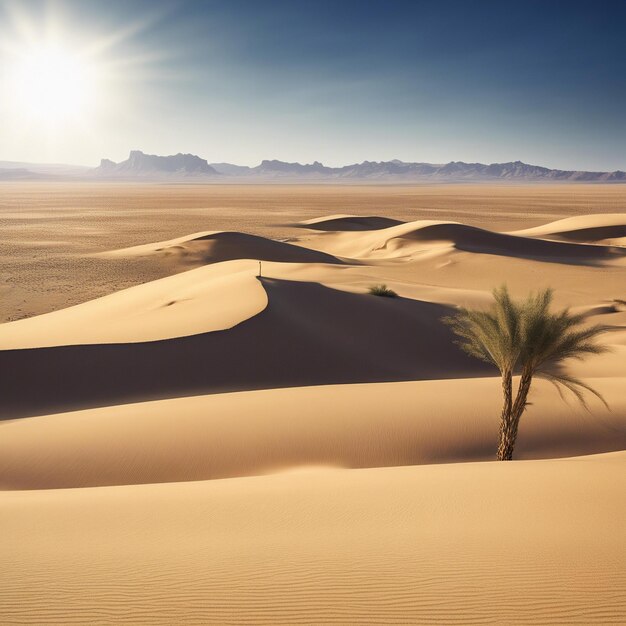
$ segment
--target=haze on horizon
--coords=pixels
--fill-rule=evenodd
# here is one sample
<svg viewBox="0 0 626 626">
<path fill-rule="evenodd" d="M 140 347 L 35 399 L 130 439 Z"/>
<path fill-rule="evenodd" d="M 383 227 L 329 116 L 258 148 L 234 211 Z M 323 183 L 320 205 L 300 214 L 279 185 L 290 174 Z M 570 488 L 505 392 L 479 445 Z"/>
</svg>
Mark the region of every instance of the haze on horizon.
<svg viewBox="0 0 626 626">
<path fill-rule="evenodd" d="M 382 2 L 276 0 L 254 3 L 238 0 L 213 2 L 114 0 L 104 4 L 95 0 L 0 0 L 0 160 L 96 165 L 102 156 L 120 162 L 133 147 L 153 154 L 194 153 L 208 160 L 253 165 L 267 158 L 304 162 L 318 160 L 332 166 L 369 160 L 501 162 L 518 160 L 560 169 L 626 170 L 626 78 L 624 72 L 626 3 L 610 0 L 600 3 L 482 2 L 478 5 L 451 0 L 435 3 L 402 1 Z"/>
</svg>

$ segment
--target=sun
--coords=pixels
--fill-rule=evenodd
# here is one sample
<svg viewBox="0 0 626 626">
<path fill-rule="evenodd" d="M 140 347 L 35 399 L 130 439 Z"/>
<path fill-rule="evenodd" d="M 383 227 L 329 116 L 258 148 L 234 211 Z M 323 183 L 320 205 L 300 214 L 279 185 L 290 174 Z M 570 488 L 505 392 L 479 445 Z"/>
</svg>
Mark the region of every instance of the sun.
<svg viewBox="0 0 626 626">
<path fill-rule="evenodd" d="M 22 50 L 14 59 L 9 75 L 7 94 L 12 101 L 13 107 L 17 113 L 27 121 L 48 124 L 60 124 L 84 119 L 89 113 L 95 102 L 96 95 L 97 73 L 96 67 L 92 65 L 78 53 L 57 45 L 41 45 Z"/>
</svg>

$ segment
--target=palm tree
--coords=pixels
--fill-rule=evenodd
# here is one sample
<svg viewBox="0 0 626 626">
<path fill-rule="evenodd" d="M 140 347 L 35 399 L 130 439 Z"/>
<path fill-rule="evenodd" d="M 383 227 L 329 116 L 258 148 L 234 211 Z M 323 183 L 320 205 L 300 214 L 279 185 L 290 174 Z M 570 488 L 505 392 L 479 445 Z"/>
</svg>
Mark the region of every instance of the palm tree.
<svg viewBox="0 0 626 626">
<path fill-rule="evenodd" d="M 583 327 L 584 315 L 572 314 L 566 309 L 556 313 L 550 313 L 553 290 L 547 289 L 529 297 L 524 302 L 515 302 L 511 298 L 505 285 L 493 291 L 494 305 L 487 311 L 460 308 L 456 315 L 443 319 L 459 338 L 457 342 L 464 351 L 473 356 L 496 366 L 501 371 L 503 398 L 497 456 L 498 460 L 512 460 L 520 419 L 528 403 L 528 397 L 534 377 L 545 378 L 554 384 L 563 398 L 562 388 L 569 389 L 586 408 L 584 391 L 590 392 L 606 403 L 600 394 L 582 381 L 561 371 L 561 364 L 567 359 L 581 359 L 590 354 L 598 354 L 608 349 L 596 344 L 595 339 L 608 328 L 600 325 Z M 520 380 L 515 399 L 513 395 L 513 374 L 520 372 Z"/>
</svg>

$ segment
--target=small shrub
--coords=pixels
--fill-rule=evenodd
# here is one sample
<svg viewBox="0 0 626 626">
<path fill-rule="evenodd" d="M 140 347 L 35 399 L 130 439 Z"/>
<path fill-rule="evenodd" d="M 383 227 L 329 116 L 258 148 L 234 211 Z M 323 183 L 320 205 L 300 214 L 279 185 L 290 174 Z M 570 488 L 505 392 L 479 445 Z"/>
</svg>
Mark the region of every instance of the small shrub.
<svg viewBox="0 0 626 626">
<path fill-rule="evenodd" d="M 369 288 L 369 294 L 382 297 L 397 297 L 397 293 L 389 288 L 384 284 L 380 285 L 374 285 Z"/>
</svg>

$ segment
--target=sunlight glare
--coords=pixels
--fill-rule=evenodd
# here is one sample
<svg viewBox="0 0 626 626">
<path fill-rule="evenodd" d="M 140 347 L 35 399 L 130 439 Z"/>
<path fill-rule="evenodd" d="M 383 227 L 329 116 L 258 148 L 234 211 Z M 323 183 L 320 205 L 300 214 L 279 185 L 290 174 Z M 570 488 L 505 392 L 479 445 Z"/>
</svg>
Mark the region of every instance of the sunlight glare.
<svg viewBox="0 0 626 626">
<path fill-rule="evenodd" d="M 9 88 L 14 107 L 21 116 L 33 122 L 52 123 L 61 123 L 82 118 L 88 114 L 95 96 L 96 69 L 78 55 L 58 46 L 48 45 L 29 49 L 15 59 L 10 77 Z"/>
</svg>

